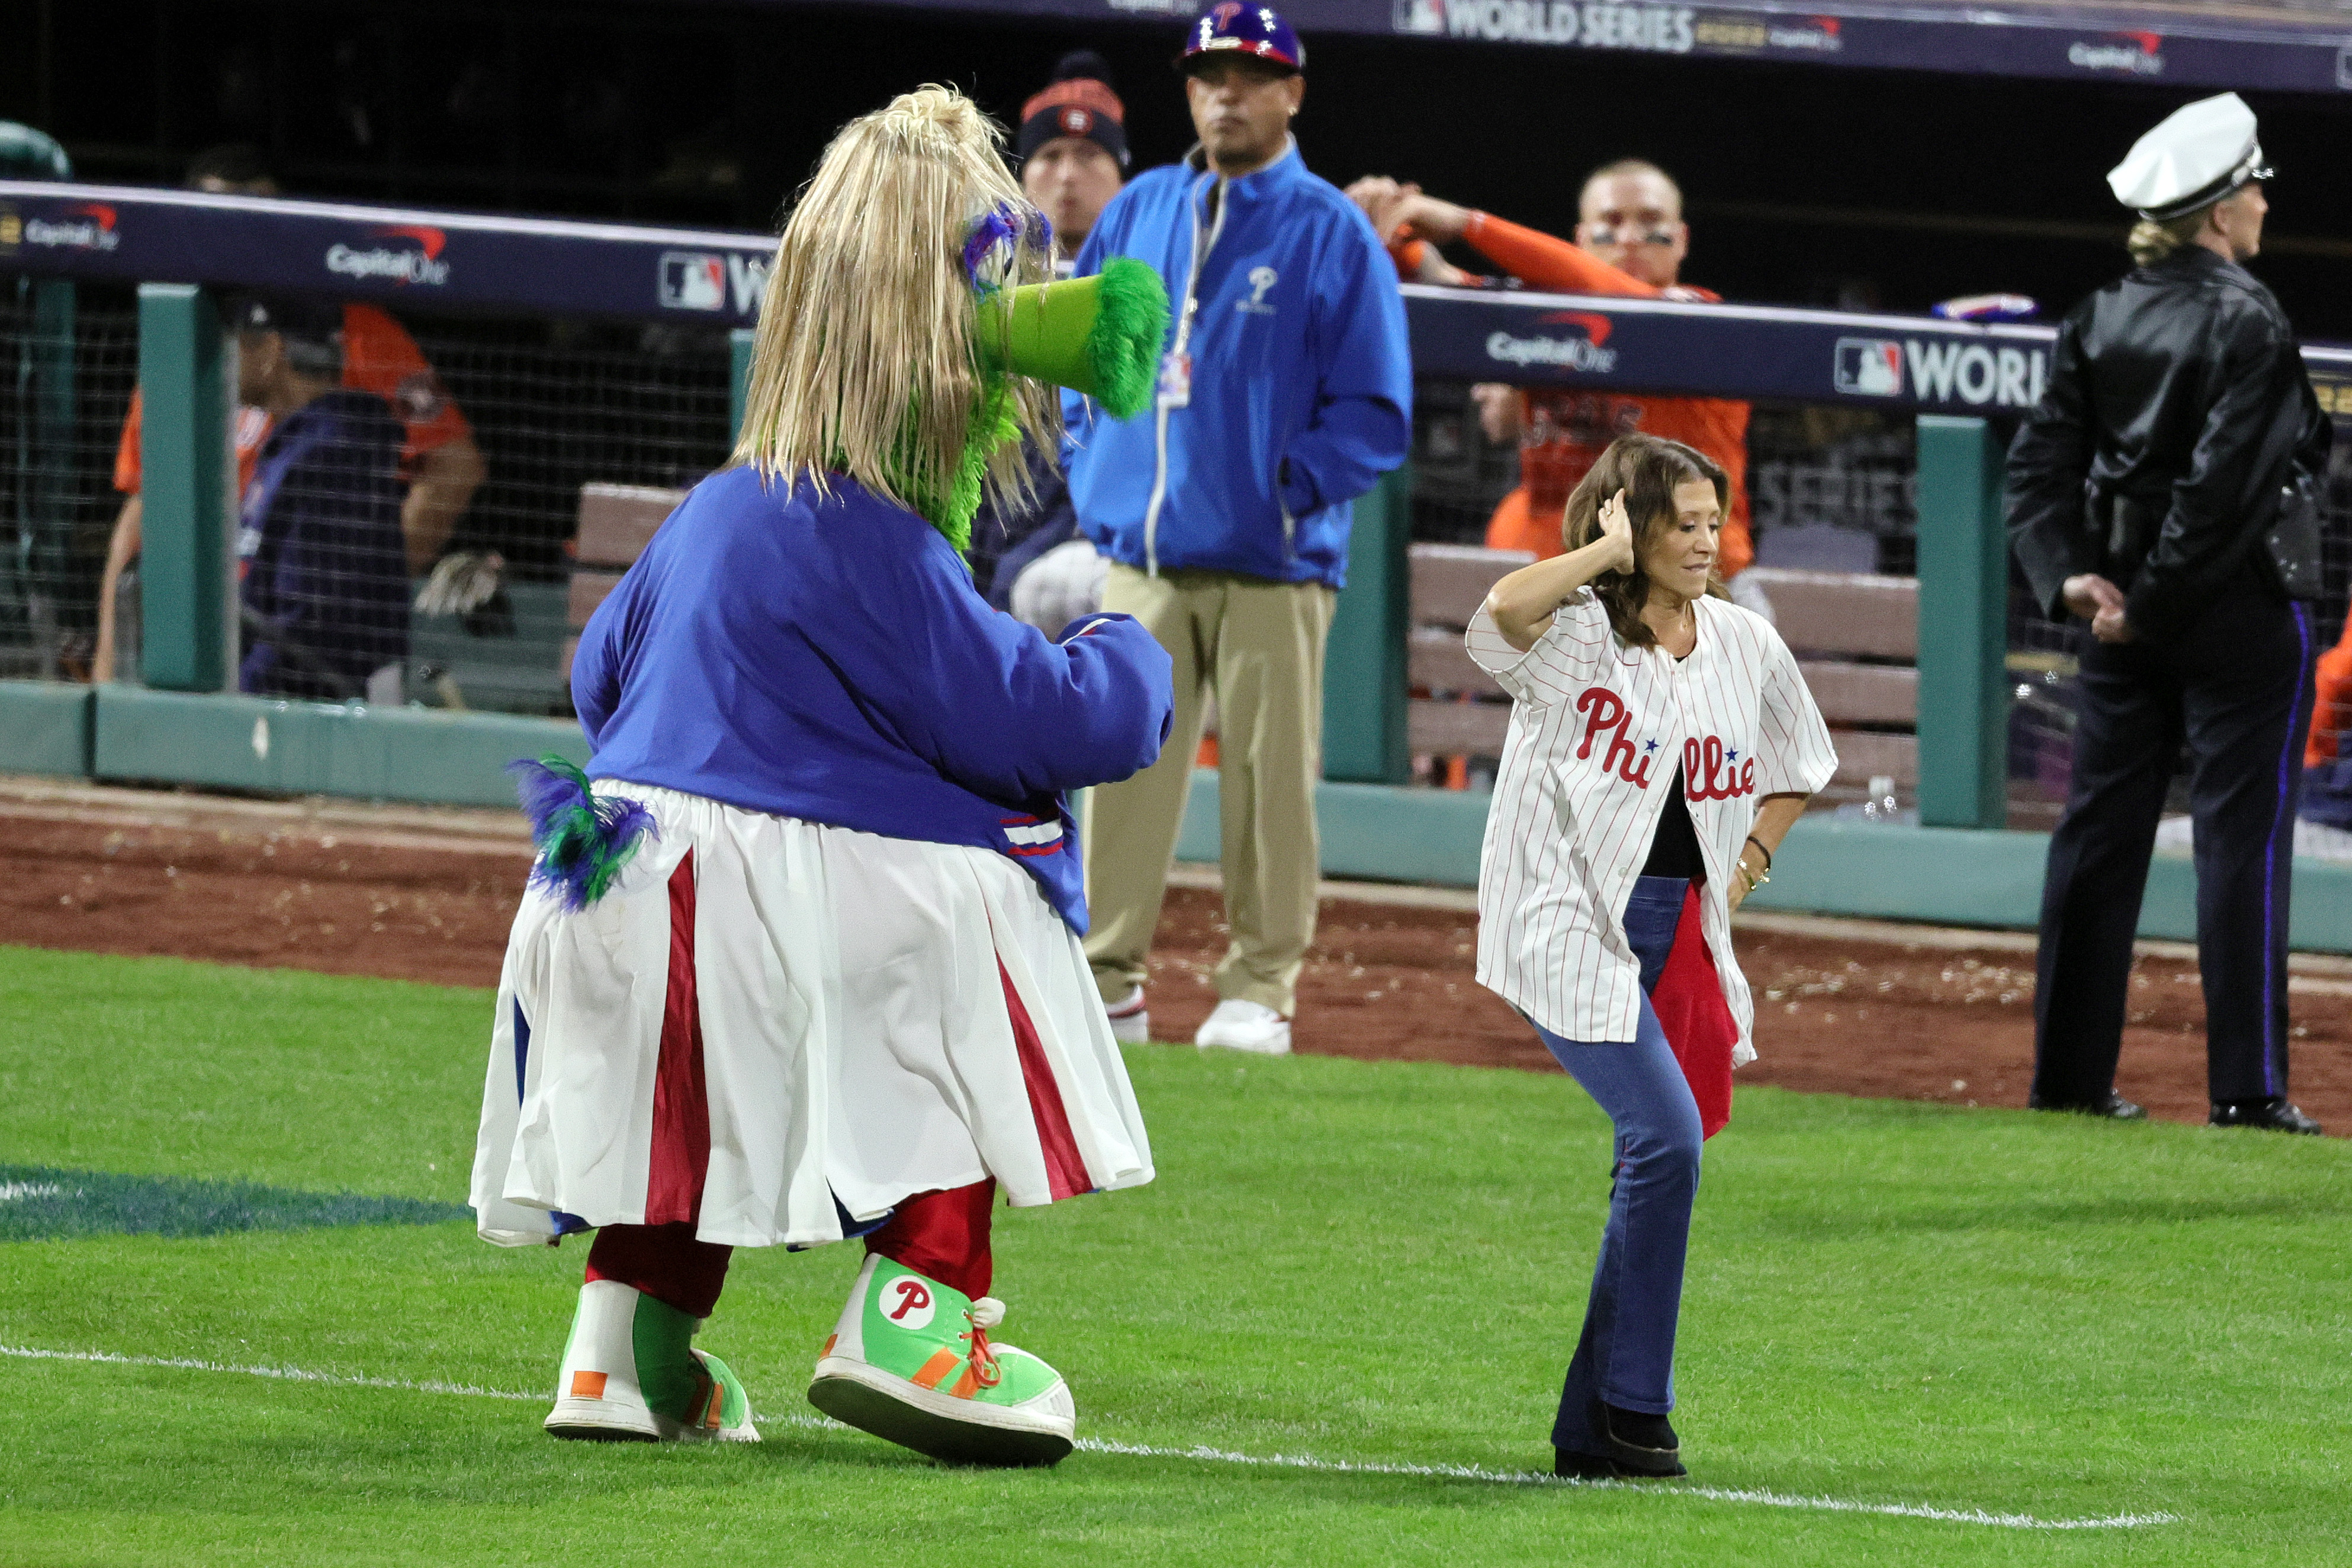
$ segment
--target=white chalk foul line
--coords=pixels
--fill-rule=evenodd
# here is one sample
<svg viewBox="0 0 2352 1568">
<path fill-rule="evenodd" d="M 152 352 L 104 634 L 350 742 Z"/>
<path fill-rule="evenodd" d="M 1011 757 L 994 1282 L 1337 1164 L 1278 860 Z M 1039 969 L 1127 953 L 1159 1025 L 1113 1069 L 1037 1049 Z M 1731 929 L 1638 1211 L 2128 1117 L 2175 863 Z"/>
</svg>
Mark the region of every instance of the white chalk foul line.
<svg viewBox="0 0 2352 1568">
<path fill-rule="evenodd" d="M 440 1381 L 415 1381 L 331 1373 L 288 1366 L 229 1363 L 199 1359 L 143 1356 L 101 1352 L 70 1352 L 0 1344 L 0 1357 L 233 1373 L 317 1384 L 528 1401 L 545 1398 L 543 1394 L 508 1392 Z"/>
<path fill-rule="evenodd" d="M 1256 1456 L 1201 1446 L 1176 1448 L 1079 1437 L 1075 1447 L 1088 1453 L 1339 1474 L 1466 1480 L 1506 1485 L 1622 1491 L 1651 1497 L 1679 1497 L 1782 1509 L 1915 1519 L 2029 1531 L 2072 1531 L 2132 1529 L 2179 1522 L 2179 1516 L 2166 1512 L 2128 1513 L 2090 1518 L 2046 1519 L 2028 1514 L 1937 1508 L 1928 1505 L 1882 1503 L 1770 1491 L 1654 1482 L 1567 1479 L 1541 1472 L 1496 1470 L 1475 1466 L 1425 1465 L 1336 1460 L 1304 1455 Z M 232 1373 L 314 1384 L 534 1402 L 546 1400 L 545 1394 L 506 1391 L 440 1381 L 419 1381 L 334 1373 L 283 1365 L 230 1363 L 194 1358 L 172 1358 L 0 1345 L 0 1357 Z M 809 1428 L 842 1428 L 840 1424 L 816 1415 L 754 1414 L 756 1421 Z"/>
</svg>

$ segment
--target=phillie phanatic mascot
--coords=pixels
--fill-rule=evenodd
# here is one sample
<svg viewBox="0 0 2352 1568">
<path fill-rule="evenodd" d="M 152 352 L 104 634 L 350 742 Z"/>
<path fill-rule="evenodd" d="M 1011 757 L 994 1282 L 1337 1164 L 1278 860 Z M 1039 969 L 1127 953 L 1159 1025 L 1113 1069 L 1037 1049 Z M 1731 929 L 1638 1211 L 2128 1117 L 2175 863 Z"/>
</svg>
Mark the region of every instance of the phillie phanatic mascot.
<svg viewBox="0 0 2352 1568">
<path fill-rule="evenodd" d="M 1070 789 L 1126 778 L 1155 760 L 1171 719 L 1171 661 L 1139 624 L 1108 614 L 1073 624 L 1057 642 L 987 606 L 960 556 L 982 495 L 1016 500 L 1026 479 L 1018 441 L 1058 445 L 1057 384 L 1089 395 L 1123 417 L 1147 399 L 1168 313 L 1161 280 L 1141 263 L 1078 282 L 1048 282 L 1049 233 L 1002 162 L 1000 132 L 954 90 L 926 87 L 843 129 L 782 230 L 764 303 L 736 463 L 696 486 L 585 628 L 571 680 L 593 762 L 517 763 L 541 852 L 504 963 L 471 1195 L 485 1238 L 517 1247 L 595 1232 L 546 1428 L 560 1437 L 656 1441 L 757 1439 L 740 1381 L 691 1341 L 719 1295 L 733 1248 L 864 1240 L 867 1257 L 816 1363 L 809 1400 L 838 1420 L 950 1462 L 1051 1465 L 1073 1447 L 1074 1400 L 1052 1365 L 992 1338 L 1006 1310 L 991 1293 L 992 1199 L 1026 1206 L 1151 1180 L 1150 1143 L 1078 941 L 1087 921 Z"/>
</svg>

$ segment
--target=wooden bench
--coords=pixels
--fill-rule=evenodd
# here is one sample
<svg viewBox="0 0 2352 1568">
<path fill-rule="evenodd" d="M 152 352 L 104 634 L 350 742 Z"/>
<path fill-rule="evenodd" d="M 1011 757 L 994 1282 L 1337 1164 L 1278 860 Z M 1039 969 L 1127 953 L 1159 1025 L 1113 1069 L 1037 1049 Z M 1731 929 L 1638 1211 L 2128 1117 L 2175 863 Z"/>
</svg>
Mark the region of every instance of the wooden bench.
<svg viewBox="0 0 2352 1568">
<path fill-rule="evenodd" d="M 1833 783 L 1858 787 L 1883 774 L 1906 794 L 1916 790 L 1916 734 L 1893 731 L 1916 726 L 1917 592 L 1916 579 L 1757 568 L 1749 573 L 1773 604 L 1780 636 L 1799 656 L 1800 668 L 1832 732 L 1841 762 Z M 1495 581 L 1535 558 L 1524 552 L 1440 544 L 1415 544 L 1409 551 L 1411 579 L 1408 735 L 1412 752 L 1435 756 L 1500 755 L 1507 727 L 1508 700 L 1463 647 L 1464 630 Z"/>
<path fill-rule="evenodd" d="M 593 613 L 641 554 L 662 522 L 687 498 L 688 490 L 591 482 L 582 487 L 567 605 L 569 631 L 561 665 L 567 684 L 581 635 Z"/>
<path fill-rule="evenodd" d="M 1749 574 L 1773 604 L 1778 631 L 1797 657 L 1808 685 L 1831 730 L 1840 762 L 1833 784 L 1861 787 L 1874 776 L 1890 777 L 1905 796 L 1915 795 L 1918 780 L 1918 747 L 1913 730 L 1917 714 L 1917 584 L 1915 578 L 1754 567 Z"/>
<path fill-rule="evenodd" d="M 1490 676 L 1471 659 L 1463 643 L 1466 626 L 1496 580 L 1536 559 L 1530 552 L 1423 542 L 1410 547 L 1408 682 L 1415 694 L 1409 699 L 1407 719 L 1408 747 L 1412 753 L 1437 756 L 1500 756 L 1507 724 L 1510 704 Z"/>
</svg>

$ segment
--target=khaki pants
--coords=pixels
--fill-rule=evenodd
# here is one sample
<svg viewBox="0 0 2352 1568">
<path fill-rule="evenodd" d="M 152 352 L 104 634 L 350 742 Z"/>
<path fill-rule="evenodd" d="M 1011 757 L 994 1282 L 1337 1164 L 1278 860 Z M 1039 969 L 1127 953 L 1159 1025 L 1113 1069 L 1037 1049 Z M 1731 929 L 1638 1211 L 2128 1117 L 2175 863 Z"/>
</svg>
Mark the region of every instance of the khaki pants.
<svg viewBox="0 0 2352 1568">
<path fill-rule="evenodd" d="M 1203 689 L 1213 690 L 1218 710 L 1223 878 L 1231 945 L 1214 974 L 1220 997 L 1252 1000 L 1289 1016 L 1295 1009 L 1295 983 L 1316 927 L 1318 857 L 1313 791 L 1319 776 L 1324 648 L 1336 595 L 1330 588 L 1211 572 L 1178 571 L 1152 577 L 1125 565 L 1111 565 L 1101 607 L 1131 615 L 1150 629 L 1173 659 L 1174 710 L 1171 735 L 1156 764 L 1128 781 L 1094 789 L 1085 845 L 1091 930 L 1084 946 L 1105 1002 L 1115 1003 L 1148 979 L 1148 961 L 1202 726 Z"/>
</svg>

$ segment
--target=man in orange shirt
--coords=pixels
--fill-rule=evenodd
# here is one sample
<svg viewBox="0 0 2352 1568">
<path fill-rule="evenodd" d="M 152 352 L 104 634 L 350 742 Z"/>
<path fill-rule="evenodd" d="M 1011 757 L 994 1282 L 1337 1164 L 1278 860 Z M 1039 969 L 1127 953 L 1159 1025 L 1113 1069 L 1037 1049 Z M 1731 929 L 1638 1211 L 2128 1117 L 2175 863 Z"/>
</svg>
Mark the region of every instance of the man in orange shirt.
<svg viewBox="0 0 2352 1568">
<path fill-rule="evenodd" d="M 373 393 L 390 404 L 404 427 L 402 527 L 409 575 L 420 578 L 429 571 L 486 475 L 486 466 L 467 423 L 408 333 L 387 313 L 370 305 L 346 304 L 344 310 L 342 385 Z M 141 400 L 135 390 L 115 457 L 114 487 L 127 498 L 114 528 L 100 593 L 98 639 L 91 679 L 101 683 L 114 679 L 117 640 L 115 605 L 120 578 L 139 553 L 142 540 Z M 224 148 L 201 155 L 189 173 L 187 187 L 212 195 L 277 195 L 278 185 L 243 149 Z M 273 421 L 261 408 L 239 406 L 235 424 L 238 494 L 243 495 Z"/>
<path fill-rule="evenodd" d="M 1607 164 L 1590 175 L 1581 193 L 1575 244 L 1430 196 L 1415 186 L 1377 177 L 1359 181 L 1349 192 L 1370 216 L 1406 279 L 1459 286 L 1477 280 L 1439 257 L 1435 245 L 1465 241 L 1529 288 L 1583 294 L 1714 300 L 1718 295 L 1678 282 L 1690 241 L 1678 186 L 1655 165 L 1631 159 Z M 1753 561 L 1745 482 L 1748 403 L 1718 398 L 1633 395 L 1574 389 L 1486 384 L 1473 389 L 1488 438 L 1521 442 L 1521 484 L 1502 500 L 1487 528 L 1488 547 L 1527 550 L 1545 558 L 1563 552 L 1561 528 L 1567 497 L 1612 440 L 1636 430 L 1685 442 L 1717 460 L 1729 476 L 1731 503 L 1720 541 L 1720 570 L 1728 582 Z"/>
</svg>

